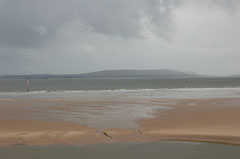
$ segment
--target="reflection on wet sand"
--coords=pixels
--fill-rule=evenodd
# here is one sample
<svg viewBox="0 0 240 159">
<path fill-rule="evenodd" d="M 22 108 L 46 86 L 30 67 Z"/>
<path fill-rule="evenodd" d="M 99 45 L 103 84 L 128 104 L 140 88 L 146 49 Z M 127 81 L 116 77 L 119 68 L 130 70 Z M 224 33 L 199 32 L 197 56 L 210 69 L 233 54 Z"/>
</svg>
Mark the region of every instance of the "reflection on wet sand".
<svg viewBox="0 0 240 159">
<path fill-rule="evenodd" d="M 192 140 L 220 142 L 240 144 L 240 127 L 238 121 L 240 121 L 240 100 L 238 92 L 240 89 L 234 89 L 232 92 L 229 90 L 220 93 L 215 90 L 200 90 L 208 92 L 209 97 L 199 98 L 199 90 L 192 90 L 192 92 L 178 91 L 184 94 L 179 98 L 168 98 L 160 95 L 164 92 L 154 90 L 146 92 L 113 92 L 109 95 L 93 92 L 91 99 L 88 95 L 79 96 L 79 93 L 75 94 L 67 93 L 68 96 L 56 95 L 44 98 L 40 95 L 29 95 L 29 98 L 14 95 L 2 95 L 0 105 L 0 141 L 1 145 L 16 144 L 47 144 L 66 143 L 70 144 L 89 143 L 111 143 L 127 141 L 154 141 L 162 139 Z"/>
</svg>

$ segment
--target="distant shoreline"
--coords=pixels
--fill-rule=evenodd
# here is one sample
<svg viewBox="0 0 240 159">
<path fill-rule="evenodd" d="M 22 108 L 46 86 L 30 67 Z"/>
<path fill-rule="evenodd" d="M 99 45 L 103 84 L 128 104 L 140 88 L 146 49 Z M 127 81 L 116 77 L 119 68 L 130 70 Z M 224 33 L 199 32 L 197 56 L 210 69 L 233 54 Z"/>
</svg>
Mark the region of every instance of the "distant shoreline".
<svg viewBox="0 0 240 159">
<path fill-rule="evenodd" d="M 4 75 L 0 76 L 0 79 L 64 79 L 93 78 L 142 78 L 187 78 L 206 77 L 219 77 L 217 76 L 199 75 L 195 73 L 183 72 L 178 71 L 174 70 L 164 69 L 161 69 L 157 70 L 107 70 L 78 74 L 65 74 L 59 75 L 61 74 L 45 74 L 25 75 Z"/>
</svg>

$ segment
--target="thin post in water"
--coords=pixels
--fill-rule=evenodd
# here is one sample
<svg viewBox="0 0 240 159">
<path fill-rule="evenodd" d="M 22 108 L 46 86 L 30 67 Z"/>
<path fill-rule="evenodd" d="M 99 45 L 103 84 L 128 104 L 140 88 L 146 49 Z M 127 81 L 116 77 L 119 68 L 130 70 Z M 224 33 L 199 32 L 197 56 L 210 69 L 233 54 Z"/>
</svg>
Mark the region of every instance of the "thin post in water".
<svg viewBox="0 0 240 159">
<path fill-rule="evenodd" d="M 29 92 L 30 88 L 30 83 L 28 78 L 27 80 L 27 92 Z"/>
</svg>

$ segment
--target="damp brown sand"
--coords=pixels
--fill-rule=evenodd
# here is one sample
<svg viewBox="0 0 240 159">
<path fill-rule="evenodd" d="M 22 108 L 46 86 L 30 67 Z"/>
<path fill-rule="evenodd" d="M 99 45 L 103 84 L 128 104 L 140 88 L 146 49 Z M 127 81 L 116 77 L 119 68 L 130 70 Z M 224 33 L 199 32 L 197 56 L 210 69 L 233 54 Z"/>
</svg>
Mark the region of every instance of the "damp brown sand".
<svg viewBox="0 0 240 159">
<path fill-rule="evenodd" d="M 154 110 L 154 118 L 150 118 L 136 119 L 137 127 L 129 128 L 130 127 L 117 128 L 113 127 L 109 128 L 95 128 L 88 125 L 83 125 L 75 122 L 65 121 L 33 120 L 18 118 L 18 115 L 10 117 L 9 115 L 13 115 L 12 109 L 17 110 L 14 108 L 1 106 L 0 111 L 3 116 L 8 116 L 8 118 L 1 118 L 0 123 L 0 146 L 16 144 L 31 145 L 74 144 L 93 144 L 108 143 L 131 142 L 139 142 L 165 140 L 179 140 L 202 141 L 218 142 L 223 143 L 240 144 L 240 99 L 236 98 L 218 98 L 214 99 L 197 99 L 165 100 L 165 102 L 171 102 L 175 103 L 170 110 Z M 14 105 L 14 101 L 4 101 L 5 105 L 9 104 Z M 24 107 L 20 107 L 20 111 L 30 111 Z"/>
<path fill-rule="evenodd" d="M 239 125 L 240 117 L 240 99 L 234 98 L 236 99 L 202 99 L 180 100 L 178 102 L 179 106 L 172 110 L 164 113 L 160 112 L 156 112 L 155 118 L 151 119 L 141 120 L 139 122 L 140 127 L 146 137 L 146 139 L 151 141 L 163 139 L 174 140 L 202 141 L 218 142 L 223 143 L 235 144 L 240 145 L 240 123 Z"/>
</svg>

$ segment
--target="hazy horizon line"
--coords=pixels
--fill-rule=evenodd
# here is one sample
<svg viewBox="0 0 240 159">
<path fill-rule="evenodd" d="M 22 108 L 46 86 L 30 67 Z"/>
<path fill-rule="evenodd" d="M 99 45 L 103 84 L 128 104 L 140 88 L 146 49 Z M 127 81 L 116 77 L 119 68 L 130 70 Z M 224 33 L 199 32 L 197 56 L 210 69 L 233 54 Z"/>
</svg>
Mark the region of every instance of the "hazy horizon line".
<svg viewBox="0 0 240 159">
<path fill-rule="evenodd" d="M 162 70 L 175 71 L 183 73 L 194 74 L 192 75 L 209 76 L 215 76 L 226 77 L 240 75 L 240 73 L 238 74 L 221 75 L 219 74 L 200 74 L 194 71 L 181 71 L 173 69 L 101 69 L 103 70 L 98 70 L 85 72 L 73 73 L 38 73 L 22 74 L 0 74 L 0 76 L 26 76 L 43 75 L 76 75 L 92 73 L 96 72 L 111 71 L 160 71 Z"/>
</svg>

